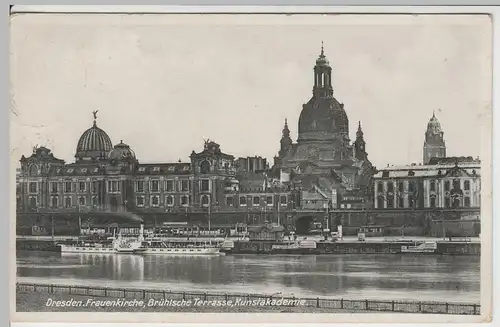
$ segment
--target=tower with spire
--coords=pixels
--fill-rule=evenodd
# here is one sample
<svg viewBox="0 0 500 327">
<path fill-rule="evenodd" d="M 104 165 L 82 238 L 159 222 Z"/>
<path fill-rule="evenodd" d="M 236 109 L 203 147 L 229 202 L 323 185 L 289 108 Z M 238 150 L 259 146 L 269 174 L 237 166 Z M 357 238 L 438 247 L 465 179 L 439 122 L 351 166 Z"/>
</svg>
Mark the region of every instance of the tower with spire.
<svg viewBox="0 0 500 327">
<path fill-rule="evenodd" d="M 288 127 L 287 120 L 286 118 L 285 121 L 284 127 L 282 131 L 282 137 L 280 141 L 280 150 L 278 154 L 280 158 L 281 158 L 285 157 L 287 153 L 291 150 L 292 144 L 293 143 L 291 138 L 290 137 L 290 131 Z"/>
<path fill-rule="evenodd" d="M 428 123 L 426 132 L 425 133 L 425 139 L 423 149 L 423 164 L 428 164 L 432 158 L 442 158 L 446 157 L 446 147 L 444 139 L 444 134 L 441 125 L 434 112 L 432 116 Z"/>
<path fill-rule="evenodd" d="M 361 160 L 366 160 L 367 156 L 366 149 L 366 144 L 364 140 L 364 135 L 361 127 L 361 123 L 359 120 L 358 125 L 358 129 L 356 133 L 356 139 L 354 143 L 355 151 L 355 155 L 356 159 Z"/>
</svg>

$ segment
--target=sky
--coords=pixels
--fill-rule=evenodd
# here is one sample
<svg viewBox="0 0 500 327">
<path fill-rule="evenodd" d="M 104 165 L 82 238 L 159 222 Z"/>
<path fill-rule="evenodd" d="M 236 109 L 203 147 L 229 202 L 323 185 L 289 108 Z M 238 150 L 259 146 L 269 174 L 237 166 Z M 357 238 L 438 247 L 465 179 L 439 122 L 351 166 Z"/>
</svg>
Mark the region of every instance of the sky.
<svg viewBox="0 0 500 327">
<path fill-rule="evenodd" d="M 11 155 L 15 158 L 31 155 L 34 145 L 47 146 L 59 158 L 73 162 L 79 136 L 92 125 L 94 110 L 99 110 L 97 125 L 108 133 L 114 145 L 122 141 L 129 144 L 142 163 L 188 161 L 191 152 L 203 150 L 204 139 L 210 138 L 220 144 L 222 151 L 236 157 L 263 156 L 271 162 L 278 151 L 284 120 L 288 119 L 292 140 L 296 140 L 300 111 L 312 94 L 314 64 L 324 41 L 324 49 L 332 67 L 332 82 L 336 99 L 343 104 L 349 119 L 350 137 L 354 142 L 357 125 L 361 121 L 369 159 L 378 167 L 421 162 L 425 129 L 434 111 L 442 126 L 449 156 L 481 156 L 481 144 L 491 137 L 492 37 L 490 18 L 479 15 L 286 15 L 76 15 L 38 15 L 17 15 L 11 22 Z"/>
</svg>

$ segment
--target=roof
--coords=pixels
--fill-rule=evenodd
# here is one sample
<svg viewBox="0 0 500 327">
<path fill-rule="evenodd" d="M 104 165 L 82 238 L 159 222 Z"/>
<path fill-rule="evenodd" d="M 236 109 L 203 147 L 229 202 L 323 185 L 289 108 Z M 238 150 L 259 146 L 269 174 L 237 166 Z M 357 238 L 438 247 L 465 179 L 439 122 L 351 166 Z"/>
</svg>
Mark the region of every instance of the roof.
<svg viewBox="0 0 500 327">
<path fill-rule="evenodd" d="M 375 179 L 392 178 L 414 178 L 437 177 L 461 176 L 480 177 L 480 165 L 468 163 L 465 164 L 459 163 L 455 165 L 448 164 L 446 165 L 428 165 L 414 166 L 394 167 L 390 167 L 379 170 L 374 176 Z"/>
<path fill-rule="evenodd" d="M 29 157 L 27 157 L 27 158 L 23 155 L 20 160 L 22 162 L 30 160 L 39 160 L 55 162 L 57 163 L 64 164 L 64 160 L 59 159 L 55 157 L 54 156 L 50 149 L 47 148 L 43 146 L 39 146 L 41 147 L 34 147 L 33 150 L 33 154 Z"/>
</svg>

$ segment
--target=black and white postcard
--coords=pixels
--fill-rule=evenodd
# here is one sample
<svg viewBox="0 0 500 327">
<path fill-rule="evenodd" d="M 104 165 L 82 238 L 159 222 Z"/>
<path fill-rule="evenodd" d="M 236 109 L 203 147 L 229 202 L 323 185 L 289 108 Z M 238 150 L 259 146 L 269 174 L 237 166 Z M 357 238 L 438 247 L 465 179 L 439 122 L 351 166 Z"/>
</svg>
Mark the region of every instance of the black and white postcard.
<svg viewBox="0 0 500 327">
<path fill-rule="evenodd" d="M 137 322 L 174 321 L 266 321 L 441 321 L 482 322 L 491 314 L 491 274 L 492 176 L 491 172 L 492 24 L 489 15 L 227 14 L 18 14 L 11 16 L 10 74 L 11 78 L 12 288 L 14 319 L 21 321 Z"/>
</svg>

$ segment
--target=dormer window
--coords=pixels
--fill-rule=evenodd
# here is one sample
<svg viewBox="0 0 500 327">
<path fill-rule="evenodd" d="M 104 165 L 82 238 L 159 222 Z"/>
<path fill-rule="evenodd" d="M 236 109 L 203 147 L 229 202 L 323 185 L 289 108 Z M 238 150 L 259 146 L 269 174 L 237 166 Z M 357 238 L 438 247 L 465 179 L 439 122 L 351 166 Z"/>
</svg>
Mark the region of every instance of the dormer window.
<svg viewBox="0 0 500 327">
<path fill-rule="evenodd" d="M 86 173 L 87 172 L 87 168 L 82 168 L 81 171 L 82 173 Z"/>
<path fill-rule="evenodd" d="M 95 173 L 99 172 L 99 168 L 94 168 L 93 172 Z"/>
<path fill-rule="evenodd" d="M 145 172 L 145 167 L 140 167 L 139 170 L 139 172 Z"/>
<path fill-rule="evenodd" d="M 57 169 L 56 172 L 58 175 L 60 173 L 61 169 Z"/>
<path fill-rule="evenodd" d="M 188 166 L 184 166 L 183 169 L 183 171 L 189 171 L 190 169 L 190 167 Z"/>
<path fill-rule="evenodd" d="M 67 171 L 67 173 L 73 173 L 74 171 L 74 169 L 73 168 L 69 168 Z"/>
<path fill-rule="evenodd" d="M 153 172 L 160 172 L 160 167 L 154 167 L 153 170 Z"/>
<path fill-rule="evenodd" d="M 173 166 L 169 166 L 168 169 L 169 172 L 173 172 L 175 169 L 175 167 Z"/>
</svg>

